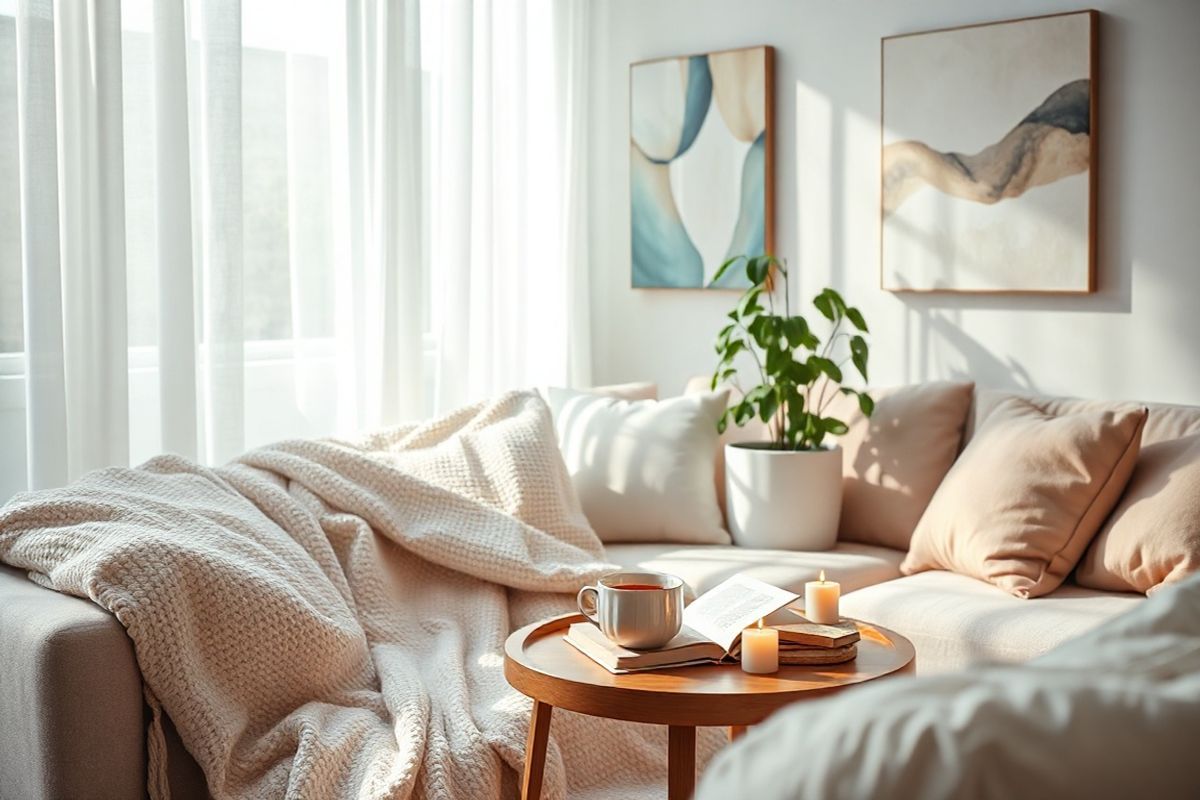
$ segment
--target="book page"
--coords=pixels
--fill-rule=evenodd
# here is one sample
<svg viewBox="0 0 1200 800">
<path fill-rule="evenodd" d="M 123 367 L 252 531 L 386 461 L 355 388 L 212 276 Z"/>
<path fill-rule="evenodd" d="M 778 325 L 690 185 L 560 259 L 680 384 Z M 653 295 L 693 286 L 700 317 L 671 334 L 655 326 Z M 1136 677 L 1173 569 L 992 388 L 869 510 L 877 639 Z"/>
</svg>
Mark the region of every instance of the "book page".
<svg viewBox="0 0 1200 800">
<path fill-rule="evenodd" d="M 742 630 L 798 598 L 797 595 L 748 576 L 739 574 L 728 579 L 699 597 L 684 610 L 683 620 L 684 624 L 719 645 L 727 652 L 740 635 Z"/>
</svg>

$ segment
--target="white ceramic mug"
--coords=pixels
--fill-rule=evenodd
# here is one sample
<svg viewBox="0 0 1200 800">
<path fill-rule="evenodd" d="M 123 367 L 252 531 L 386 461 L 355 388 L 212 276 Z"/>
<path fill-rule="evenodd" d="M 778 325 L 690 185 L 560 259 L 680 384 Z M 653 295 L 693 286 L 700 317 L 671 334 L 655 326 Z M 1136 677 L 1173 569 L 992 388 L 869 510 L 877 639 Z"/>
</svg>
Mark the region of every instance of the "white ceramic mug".
<svg viewBox="0 0 1200 800">
<path fill-rule="evenodd" d="M 596 586 L 586 586 L 579 591 L 577 601 L 581 612 L 599 628 L 612 641 L 624 647 L 639 649 L 650 649 L 663 646 L 678 634 L 681 628 L 684 603 L 683 582 L 680 578 L 665 573 L 624 571 L 609 574 L 599 579 Z"/>
</svg>

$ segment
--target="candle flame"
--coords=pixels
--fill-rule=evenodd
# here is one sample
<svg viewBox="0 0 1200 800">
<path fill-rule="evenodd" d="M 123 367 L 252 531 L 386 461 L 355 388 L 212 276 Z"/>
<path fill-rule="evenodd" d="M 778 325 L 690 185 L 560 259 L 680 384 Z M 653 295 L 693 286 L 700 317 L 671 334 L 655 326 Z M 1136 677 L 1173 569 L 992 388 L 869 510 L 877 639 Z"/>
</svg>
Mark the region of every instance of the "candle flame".
<svg viewBox="0 0 1200 800">
<path fill-rule="evenodd" d="M 759 630 L 763 629 L 763 617 L 758 620 L 757 626 Z"/>
<path fill-rule="evenodd" d="M 819 581 L 823 583 L 826 582 L 825 573 L 823 569 L 821 569 L 819 577 Z"/>
</svg>

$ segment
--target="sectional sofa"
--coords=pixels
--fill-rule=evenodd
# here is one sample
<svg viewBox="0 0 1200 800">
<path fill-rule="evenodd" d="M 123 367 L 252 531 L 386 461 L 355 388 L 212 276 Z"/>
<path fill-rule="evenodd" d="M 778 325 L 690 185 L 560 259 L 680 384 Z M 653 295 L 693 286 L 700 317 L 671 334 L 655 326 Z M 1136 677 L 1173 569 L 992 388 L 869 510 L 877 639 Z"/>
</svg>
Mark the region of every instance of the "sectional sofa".
<svg viewBox="0 0 1200 800">
<path fill-rule="evenodd" d="M 908 471 L 908 460 L 951 462 L 970 442 L 976 428 L 1010 395 L 957 383 L 899 391 L 868 421 L 862 420 L 846 441 L 847 474 L 842 523 L 848 537 L 829 552 L 802 552 L 746 549 L 735 545 L 645 541 L 607 543 L 608 559 L 624 567 L 640 567 L 678 574 L 698 593 L 739 571 L 798 592 L 823 569 L 842 584 L 842 612 L 897 630 L 914 641 L 918 672 L 927 673 L 953 671 L 978 661 L 1019 662 L 1038 655 L 1143 602 L 1143 593 L 1087 589 L 1070 580 L 1046 596 L 1024 600 L 976 578 L 934 569 L 902 576 L 903 543 L 936 485 L 927 470 Z M 0 720 L 0 793 L 4 798 L 133 797 L 145 795 L 145 717 L 140 677 L 131 644 L 117 620 L 89 602 L 40 588 L 16 570 L 0 566 Z M 1129 485 L 1138 484 L 1140 471 L 1162 470 L 1160 447 L 1173 459 L 1200 457 L 1200 408 L 1150 404 L 1142 433 L 1142 451 Z M 203 777 L 167 724 L 171 791 L 176 798 L 206 797 Z M 1025 400 L 1053 414 L 1131 406 L 1031 396 Z M 656 390 L 650 385 L 620 387 L 615 393 L 627 399 L 654 397 Z M 715 487 L 724 485 L 718 458 Z"/>
<path fill-rule="evenodd" d="M 679 574 L 699 594 L 735 572 L 744 571 L 768 582 L 802 594 L 804 582 L 814 580 L 821 569 L 842 585 L 842 613 L 902 632 L 917 647 L 917 673 L 928 674 L 957 670 L 977 662 L 1017 662 L 1030 659 L 1131 609 L 1146 597 L 1142 593 L 1087 588 L 1070 579 L 1047 596 L 1022 599 L 986 582 L 944 570 L 932 570 L 904 576 L 900 568 L 907 552 L 894 546 L 842 540 L 832 551 L 804 552 L 747 549 L 733 545 L 678 545 L 658 543 L 612 543 L 606 548 L 611 559 L 625 567 L 637 567 Z M 1161 459 L 1158 451 L 1169 447 L 1200 459 L 1200 407 L 1140 403 L 1148 408 L 1139 462 L 1147 464 Z M 1010 398 L 1023 398 L 1051 414 L 1129 408 L 1136 403 L 1095 401 L 1027 395 L 962 386 L 970 388 L 970 400 L 964 407 L 958 453 L 967 447 L 975 430 L 998 405 Z M 900 417 L 886 418 L 886 405 L 871 423 L 874 428 L 901 427 L 917 422 L 902 415 L 922 413 L 920 404 L 903 406 Z M 624 390 L 648 397 L 654 388 L 646 385 Z M 698 378 L 689 383 L 688 391 L 702 391 L 708 382 Z M 845 503 L 852 504 L 861 496 L 848 488 Z M 946 443 L 924 441 L 921 446 L 934 449 Z M 860 526 L 873 524 L 868 519 L 845 520 Z M 943 401 L 939 414 L 954 416 Z M 753 429 L 747 436 L 758 438 L 763 432 Z M 1136 468 L 1130 485 L 1141 480 Z M 864 450 L 861 441 L 847 449 Z M 1193 534 L 1200 545 L 1199 529 Z M 844 516 L 854 513 L 846 506 Z"/>
</svg>

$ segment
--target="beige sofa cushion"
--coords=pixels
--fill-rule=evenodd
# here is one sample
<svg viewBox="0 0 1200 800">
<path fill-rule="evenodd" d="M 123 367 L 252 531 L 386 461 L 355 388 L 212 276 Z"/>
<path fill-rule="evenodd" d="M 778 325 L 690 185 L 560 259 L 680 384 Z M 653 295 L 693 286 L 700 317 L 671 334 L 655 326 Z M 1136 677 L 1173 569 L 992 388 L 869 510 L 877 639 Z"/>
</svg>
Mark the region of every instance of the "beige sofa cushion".
<svg viewBox="0 0 1200 800">
<path fill-rule="evenodd" d="M 1179 581 L 1200 568 L 1200 433 L 1183 438 L 1159 442 L 1143 447 L 1132 477 L 1120 502 L 1085 554 L 1077 570 L 1076 579 L 1081 585 L 1103 590 L 1152 593 L 1167 584 Z"/>
<path fill-rule="evenodd" d="M 616 543 L 606 545 L 606 557 L 624 568 L 641 568 L 678 575 L 697 593 L 703 593 L 735 574 L 743 572 L 764 581 L 802 595 L 805 582 L 815 579 L 823 568 L 829 579 L 840 582 L 843 593 L 899 577 L 899 565 L 904 555 L 901 551 L 855 543 L 839 543 L 833 550 L 813 552 L 755 549 L 736 546 L 682 546 L 663 543 Z"/>
<path fill-rule="evenodd" d="M 1200 407 L 1154 403 L 1126 401 L 1109 401 L 1019 394 L 997 389 L 977 389 L 973 408 L 964 437 L 964 445 L 969 443 L 975 432 L 998 406 L 1011 399 L 1019 399 L 1052 416 L 1059 416 L 1083 412 L 1110 411 L 1117 412 L 1146 408 L 1148 412 L 1142 438 L 1143 446 L 1176 439 L 1200 433 Z"/>
<path fill-rule="evenodd" d="M 1047 414 L 1025 401 L 1015 397 L 999 404 L 990 414 L 940 486 L 915 531 L 902 571 L 907 574 L 934 569 L 945 569 L 989 581 L 1019 597 L 1034 597 L 1054 591 L 1071 571 L 1121 495 L 1137 459 L 1146 409 L 1081 412 L 1058 417 Z"/>
<path fill-rule="evenodd" d="M 883 625 L 909 638 L 916 648 L 918 673 L 927 674 L 961 669 L 977 662 L 1015 662 L 1035 657 L 1144 601 L 1143 595 L 1095 591 L 1067 583 L 1049 595 L 1023 601 L 991 584 L 969 577 L 944 571 L 929 571 L 844 594 L 840 605 L 843 615 Z"/>
<path fill-rule="evenodd" d="M 843 451 L 843 497 L 839 538 L 906 550 L 918 522 L 958 454 L 972 399 L 973 383 L 932 382 L 908 386 L 874 389 L 869 392 L 876 402 L 874 414 L 869 419 L 861 413 L 856 398 L 839 394 L 825 413 L 846 422 L 850 430 L 838 439 Z"/>
<path fill-rule="evenodd" d="M 658 389 L 657 384 L 650 382 L 629 382 L 631 383 L 615 384 L 593 387 L 586 390 L 587 392 L 630 401 L 641 400 L 658 400 Z"/>
</svg>

